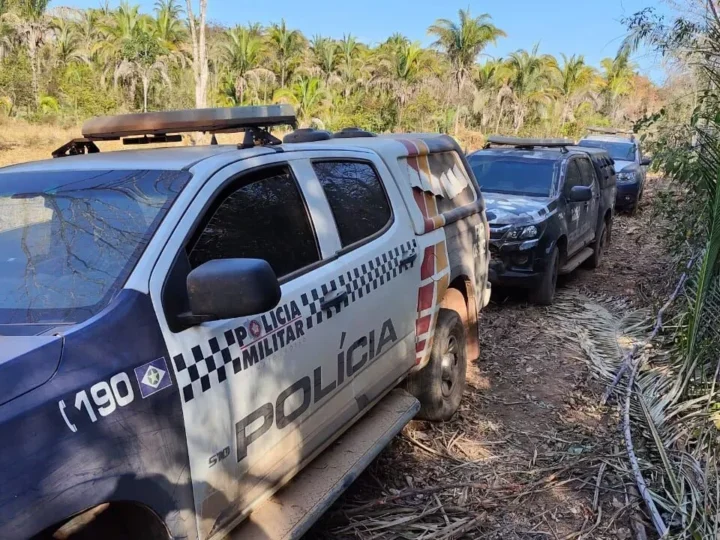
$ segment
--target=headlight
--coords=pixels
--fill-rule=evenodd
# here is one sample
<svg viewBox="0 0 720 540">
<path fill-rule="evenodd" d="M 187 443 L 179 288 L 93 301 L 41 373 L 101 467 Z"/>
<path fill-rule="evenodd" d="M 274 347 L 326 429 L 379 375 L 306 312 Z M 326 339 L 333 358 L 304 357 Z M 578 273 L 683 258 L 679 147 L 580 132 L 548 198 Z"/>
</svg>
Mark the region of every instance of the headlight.
<svg viewBox="0 0 720 540">
<path fill-rule="evenodd" d="M 635 181 L 635 173 L 618 173 L 617 175 L 617 179 L 618 183 L 630 183 Z"/>
<path fill-rule="evenodd" d="M 539 231 L 537 227 L 535 225 L 531 225 L 526 227 L 525 227 L 521 234 L 519 238 L 522 239 L 530 239 L 534 238 L 538 235 Z"/>
<path fill-rule="evenodd" d="M 518 227 L 513 229 L 509 231 L 506 235 L 506 240 L 516 240 L 521 239 L 523 240 L 536 238 L 539 234 L 539 228 L 535 225 L 528 225 L 530 226 Z"/>
</svg>

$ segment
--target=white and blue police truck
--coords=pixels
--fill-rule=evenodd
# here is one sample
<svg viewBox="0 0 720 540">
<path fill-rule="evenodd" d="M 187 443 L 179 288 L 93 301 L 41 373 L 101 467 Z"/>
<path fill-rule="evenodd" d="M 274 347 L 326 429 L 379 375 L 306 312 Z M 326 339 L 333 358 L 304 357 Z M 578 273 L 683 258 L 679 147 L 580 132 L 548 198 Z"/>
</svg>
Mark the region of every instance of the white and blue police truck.
<svg viewBox="0 0 720 540">
<path fill-rule="evenodd" d="M 377 135 L 353 128 L 334 133 L 299 129 L 279 140 L 270 130 L 275 126 L 297 124 L 291 107 L 275 106 L 164 112 L 93 119 L 83 125 L 83 135 L 53 152 L 54 159 L 0 169 L 0 493 L 0 539 L 35 538 L 298 538 L 398 431 L 415 416 L 443 422 L 455 413 L 465 387 L 466 363 L 478 357 L 478 311 L 488 303 L 488 228 L 479 187 L 456 141 L 444 135 Z M 190 131 L 212 134 L 211 144 L 99 153 L 98 142 L 121 139 L 128 145 L 174 142 Z M 245 132 L 241 144 L 217 145 L 216 132 Z"/>
</svg>

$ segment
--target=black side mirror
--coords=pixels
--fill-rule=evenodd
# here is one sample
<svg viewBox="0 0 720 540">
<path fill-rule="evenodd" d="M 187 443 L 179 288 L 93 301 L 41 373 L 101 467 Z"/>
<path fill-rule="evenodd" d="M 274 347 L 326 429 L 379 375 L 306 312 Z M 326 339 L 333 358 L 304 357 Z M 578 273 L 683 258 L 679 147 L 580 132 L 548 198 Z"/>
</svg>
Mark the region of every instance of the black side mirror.
<svg viewBox="0 0 720 540">
<path fill-rule="evenodd" d="M 190 313 L 181 315 L 184 323 L 193 324 L 209 321 L 235 318 L 263 313 L 275 307 L 280 302 L 281 294 L 279 282 L 272 268 L 266 261 L 258 259 L 225 259 L 209 261 L 191 271 L 187 278 L 187 285 Z"/>
<path fill-rule="evenodd" d="M 652 162 L 652 158 L 648 157 L 643 157 L 640 164 L 642 166 L 649 166 Z"/>
<path fill-rule="evenodd" d="M 573 186 L 570 191 L 568 195 L 568 200 L 571 202 L 583 202 L 588 201 L 592 199 L 592 189 L 587 186 Z"/>
</svg>

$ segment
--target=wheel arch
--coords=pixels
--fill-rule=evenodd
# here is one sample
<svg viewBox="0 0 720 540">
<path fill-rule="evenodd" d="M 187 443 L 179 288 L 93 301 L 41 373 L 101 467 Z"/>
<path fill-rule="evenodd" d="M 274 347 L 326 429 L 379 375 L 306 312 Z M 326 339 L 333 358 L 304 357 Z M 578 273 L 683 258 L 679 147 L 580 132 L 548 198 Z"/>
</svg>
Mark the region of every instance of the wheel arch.
<svg viewBox="0 0 720 540">
<path fill-rule="evenodd" d="M 478 313 L 477 296 L 474 284 L 470 276 L 466 273 L 460 273 L 453 277 L 440 303 L 440 308 L 451 309 L 457 312 L 460 316 L 466 331 L 467 341 L 466 350 L 468 361 L 476 360 L 479 356 Z"/>
<path fill-rule="evenodd" d="M 31 540 L 49 540 L 55 538 L 59 538 L 71 540 L 90 540 L 94 538 L 101 538 L 109 540 L 118 540 L 130 537 L 139 540 L 158 540 L 162 538 L 171 538 L 171 533 L 165 522 L 155 511 L 145 504 L 135 501 L 114 501 L 101 503 L 74 514 L 48 527 L 44 530 L 31 538 Z"/>
</svg>

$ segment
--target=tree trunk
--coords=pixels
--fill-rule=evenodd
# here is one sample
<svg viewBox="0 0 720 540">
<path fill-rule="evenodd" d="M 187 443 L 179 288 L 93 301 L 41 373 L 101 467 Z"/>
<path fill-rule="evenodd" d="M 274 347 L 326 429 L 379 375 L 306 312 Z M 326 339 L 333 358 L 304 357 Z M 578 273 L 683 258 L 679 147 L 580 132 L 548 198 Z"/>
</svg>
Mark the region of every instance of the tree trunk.
<svg viewBox="0 0 720 540">
<path fill-rule="evenodd" d="M 32 78 L 32 91 L 35 102 L 35 108 L 38 109 L 40 103 L 39 86 L 39 76 L 38 72 L 39 70 L 37 54 L 37 44 L 34 31 L 31 31 L 28 46 L 28 53 L 30 58 Z"/>
<path fill-rule="evenodd" d="M 495 129 L 496 133 L 499 132 L 499 129 L 502 118 L 504 111 L 504 102 L 501 101 L 500 108 L 497 120 Z"/>
<path fill-rule="evenodd" d="M 458 94 L 456 110 L 454 133 L 456 137 L 458 135 L 459 127 L 460 111 L 462 99 L 462 90 L 464 83 L 464 76 L 460 75 L 458 77 Z"/>
<path fill-rule="evenodd" d="M 148 105 L 148 96 L 149 84 L 149 80 L 147 76 L 143 76 L 142 78 L 143 92 L 143 112 L 147 112 L 148 110 L 147 103 Z"/>
<path fill-rule="evenodd" d="M 283 59 L 281 70 L 281 88 L 285 88 L 286 71 L 286 67 Z"/>
<path fill-rule="evenodd" d="M 196 108 L 205 108 L 207 105 L 207 86 L 209 74 L 209 69 L 207 57 L 206 32 L 206 24 L 207 0 L 199 0 L 199 21 L 195 17 L 192 7 L 192 0 L 186 0 L 188 20 L 191 33 L 192 50 L 193 60 L 192 64 L 195 83 L 195 101 Z"/>
</svg>

